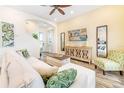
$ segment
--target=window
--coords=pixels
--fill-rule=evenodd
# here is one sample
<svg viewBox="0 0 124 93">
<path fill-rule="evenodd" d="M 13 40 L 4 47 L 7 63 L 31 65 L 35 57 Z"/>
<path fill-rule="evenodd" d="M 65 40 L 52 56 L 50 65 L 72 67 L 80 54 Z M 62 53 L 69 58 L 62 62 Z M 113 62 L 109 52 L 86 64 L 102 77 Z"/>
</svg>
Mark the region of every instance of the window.
<svg viewBox="0 0 124 93">
<path fill-rule="evenodd" d="M 48 43 L 53 43 L 54 38 L 53 35 L 54 37 L 54 32 L 52 31 L 48 31 Z"/>
<path fill-rule="evenodd" d="M 43 42 L 43 33 L 41 32 L 39 32 L 39 38 L 40 42 Z"/>
<path fill-rule="evenodd" d="M 43 33 L 41 32 L 39 32 L 39 35 L 40 47 L 43 48 Z"/>
</svg>

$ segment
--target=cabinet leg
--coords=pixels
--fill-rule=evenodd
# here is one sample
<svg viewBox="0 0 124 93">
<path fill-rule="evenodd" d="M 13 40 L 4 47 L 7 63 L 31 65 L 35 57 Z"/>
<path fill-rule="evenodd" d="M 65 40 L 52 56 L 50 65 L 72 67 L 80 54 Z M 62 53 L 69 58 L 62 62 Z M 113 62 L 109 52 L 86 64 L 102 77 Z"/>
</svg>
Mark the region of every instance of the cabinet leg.
<svg viewBox="0 0 124 93">
<path fill-rule="evenodd" d="M 106 75 L 106 73 L 103 69 L 103 75 Z"/>
<path fill-rule="evenodd" d="M 89 63 L 89 65 L 92 64 L 92 60 L 90 60 Z"/>
<path fill-rule="evenodd" d="M 120 71 L 120 75 L 124 76 L 123 75 L 123 71 Z"/>
<path fill-rule="evenodd" d="M 95 64 L 95 69 L 97 69 L 97 66 Z"/>
</svg>

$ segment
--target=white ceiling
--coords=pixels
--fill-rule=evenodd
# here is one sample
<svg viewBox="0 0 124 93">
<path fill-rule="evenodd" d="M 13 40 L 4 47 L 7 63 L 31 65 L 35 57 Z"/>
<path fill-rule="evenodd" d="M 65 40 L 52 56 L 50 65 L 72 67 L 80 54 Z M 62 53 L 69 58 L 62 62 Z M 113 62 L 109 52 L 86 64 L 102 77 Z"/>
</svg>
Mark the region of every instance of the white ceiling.
<svg viewBox="0 0 124 93">
<path fill-rule="evenodd" d="M 74 17 L 85 13 L 93 10 L 102 6 L 90 5 L 72 5 L 71 7 L 63 8 L 63 10 L 64 10 L 66 14 L 65 15 L 61 15 L 58 11 L 55 11 L 55 13 L 51 15 L 49 15 L 49 12 L 54 8 L 47 6 L 42 6 L 38 5 L 40 6 L 36 5 L 29 5 L 25 6 L 8 6 L 14 8 L 18 10 L 20 10 L 24 12 L 25 12 L 38 16 L 46 19 L 52 21 L 56 22 L 60 22 L 70 19 Z"/>
</svg>

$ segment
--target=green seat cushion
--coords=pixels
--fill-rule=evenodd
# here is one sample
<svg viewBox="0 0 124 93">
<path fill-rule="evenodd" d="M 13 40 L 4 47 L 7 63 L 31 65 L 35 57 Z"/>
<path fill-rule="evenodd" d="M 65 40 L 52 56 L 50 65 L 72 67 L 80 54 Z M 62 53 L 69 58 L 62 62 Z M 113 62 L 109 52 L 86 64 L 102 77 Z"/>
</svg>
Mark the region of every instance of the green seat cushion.
<svg viewBox="0 0 124 93">
<path fill-rule="evenodd" d="M 105 69 L 105 67 L 104 63 L 109 61 L 107 60 L 109 59 L 103 58 L 98 57 L 94 59 L 94 64 L 101 68 L 101 69 Z"/>
<path fill-rule="evenodd" d="M 30 57 L 29 53 L 28 53 L 27 49 L 23 49 L 15 51 L 22 56 L 26 58 Z"/>
<path fill-rule="evenodd" d="M 72 68 L 69 69 L 65 70 L 64 70 L 57 73 L 50 78 L 47 82 L 46 87 L 49 88 L 68 88 L 74 81 L 77 75 L 77 70 L 76 70 Z"/>
<path fill-rule="evenodd" d="M 120 64 L 112 60 L 104 58 L 96 58 L 95 61 L 95 63 L 93 63 L 102 69 L 106 71 L 117 71 L 122 70 L 122 68 Z"/>
</svg>

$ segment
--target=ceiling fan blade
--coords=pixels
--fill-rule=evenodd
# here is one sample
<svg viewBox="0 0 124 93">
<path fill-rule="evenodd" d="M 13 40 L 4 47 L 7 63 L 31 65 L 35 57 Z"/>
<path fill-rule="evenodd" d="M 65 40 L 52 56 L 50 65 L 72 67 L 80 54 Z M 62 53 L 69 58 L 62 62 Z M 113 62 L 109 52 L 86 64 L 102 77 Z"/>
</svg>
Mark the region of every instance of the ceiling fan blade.
<svg viewBox="0 0 124 93">
<path fill-rule="evenodd" d="M 55 8 L 48 14 L 51 15 L 55 12 L 56 9 Z"/>
<path fill-rule="evenodd" d="M 51 7 L 55 7 L 55 5 L 48 5 Z"/>
<path fill-rule="evenodd" d="M 39 5 L 42 6 L 48 6 L 46 5 Z"/>
<path fill-rule="evenodd" d="M 62 9 L 58 8 L 56 9 L 63 15 L 65 15 L 65 13 Z"/>
<path fill-rule="evenodd" d="M 73 5 L 56 5 L 59 7 L 64 8 L 72 6 Z"/>
</svg>

